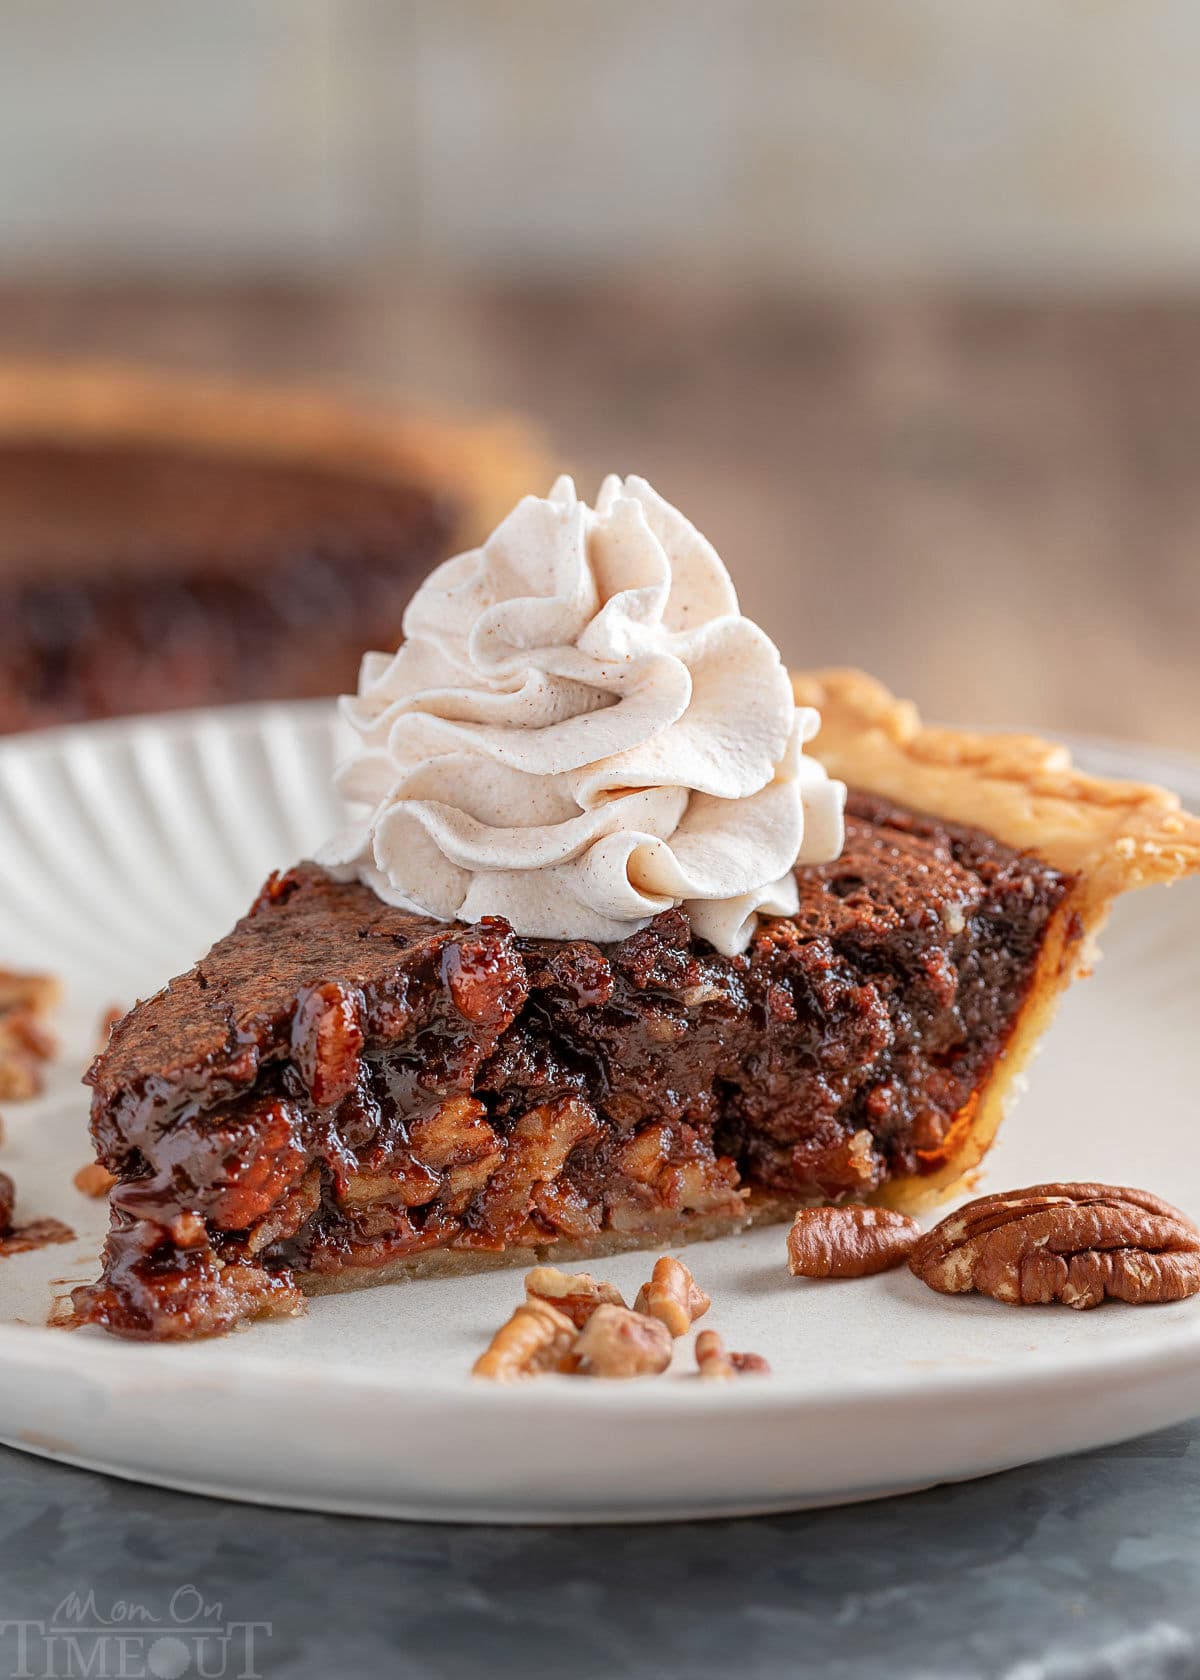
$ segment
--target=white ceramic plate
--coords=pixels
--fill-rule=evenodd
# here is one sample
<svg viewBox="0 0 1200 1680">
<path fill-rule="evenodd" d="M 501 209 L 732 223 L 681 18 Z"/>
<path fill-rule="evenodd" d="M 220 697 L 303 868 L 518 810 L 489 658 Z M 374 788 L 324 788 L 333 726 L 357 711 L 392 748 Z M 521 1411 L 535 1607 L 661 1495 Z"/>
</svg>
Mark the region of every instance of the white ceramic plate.
<svg viewBox="0 0 1200 1680">
<path fill-rule="evenodd" d="M 326 706 L 233 710 L 67 731 L 0 743 L 0 960 L 56 970 L 69 985 L 61 1058 L 44 1099 L 8 1108 L 1 1160 L 17 1181 L 22 1215 L 58 1214 L 77 1230 L 79 1242 L 0 1262 L 0 1437 L 14 1445 L 143 1480 L 244 1499 L 380 1515 L 493 1521 L 657 1519 L 740 1513 L 857 1499 L 980 1474 L 1172 1423 L 1200 1409 L 1200 1301 L 1152 1309 L 1019 1309 L 930 1293 L 904 1270 L 856 1283 L 809 1285 L 788 1279 L 780 1228 L 694 1247 L 687 1258 L 716 1301 L 710 1319 L 732 1345 L 768 1355 L 772 1377 L 708 1386 L 694 1379 L 689 1337 L 667 1379 L 623 1384 L 549 1378 L 508 1390 L 471 1381 L 470 1362 L 521 1294 L 519 1272 L 414 1283 L 314 1301 L 305 1319 L 266 1324 L 206 1345 L 148 1347 L 43 1328 L 53 1292 L 92 1275 L 106 1210 L 75 1192 L 70 1175 L 87 1160 L 86 1095 L 79 1085 L 104 1007 L 146 993 L 196 958 L 246 905 L 268 868 L 298 858 L 330 828 L 331 714 Z M 1197 1005 L 1200 998 L 1200 883 L 1134 898 L 1114 917 L 1102 971 L 1070 994 L 1026 1095 L 987 1164 L 986 1186 L 1009 1187 L 1058 1177 L 1136 1183 L 1200 1212 L 1200 1150 L 1196 1148 Z M 1165 780 L 1200 804 L 1200 763 L 1092 747 L 1088 756 L 1104 770 Z M 637 1254 L 605 1262 L 603 1269 L 631 1296 L 647 1267 Z"/>
</svg>

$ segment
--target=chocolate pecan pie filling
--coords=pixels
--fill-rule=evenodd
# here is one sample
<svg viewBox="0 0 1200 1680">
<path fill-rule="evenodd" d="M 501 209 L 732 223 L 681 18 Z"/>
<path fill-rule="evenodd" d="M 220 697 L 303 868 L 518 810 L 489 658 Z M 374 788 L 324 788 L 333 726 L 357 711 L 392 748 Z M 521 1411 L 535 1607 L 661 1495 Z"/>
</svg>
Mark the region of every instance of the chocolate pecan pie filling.
<svg viewBox="0 0 1200 1680">
<path fill-rule="evenodd" d="M 1054 916 L 1074 879 L 982 833 L 852 792 L 845 849 L 835 863 L 800 871 L 800 914 L 765 923 L 746 954 L 727 958 L 693 937 L 686 914 L 673 910 L 616 945 L 517 938 L 502 920 L 447 925 L 386 906 L 369 890 L 305 865 L 270 880 L 250 913 L 198 966 L 126 1016 L 91 1070 L 93 1132 L 101 1162 L 117 1176 L 101 1280 L 74 1292 L 77 1316 L 132 1338 L 210 1335 L 253 1317 L 297 1310 L 300 1293 L 414 1273 L 651 1244 L 741 1228 L 761 1206 L 868 1196 L 894 1179 L 936 1171 L 1010 1038 Z"/>
</svg>

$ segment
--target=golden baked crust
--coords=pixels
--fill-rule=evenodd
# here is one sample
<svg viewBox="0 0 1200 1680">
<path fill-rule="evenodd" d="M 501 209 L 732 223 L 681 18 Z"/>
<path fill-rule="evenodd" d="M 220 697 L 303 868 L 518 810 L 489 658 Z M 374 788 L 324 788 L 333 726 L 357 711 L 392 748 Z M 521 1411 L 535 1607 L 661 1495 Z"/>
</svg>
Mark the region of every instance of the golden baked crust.
<svg viewBox="0 0 1200 1680">
<path fill-rule="evenodd" d="M 102 362 L 60 363 L 13 361 L 0 364 L 0 438 L 168 443 L 276 459 L 309 461 L 354 468 L 444 491 L 463 512 L 459 541 L 465 546 L 481 540 L 530 487 L 548 483 L 553 475 L 532 432 L 512 418 L 464 421 L 429 412 L 351 401 L 307 388 L 236 382 Z"/>
<path fill-rule="evenodd" d="M 794 1209 L 790 1202 L 787 1210 L 765 1202 L 758 1208 L 750 1198 L 742 1215 L 723 1216 L 684 1214 L 658 1221 L 653 1229 L 628 1233 L 608 1231 L 597 1238 L 582 1241 L 556 1240 L 540 1245 L 518 1245 L 499 1250 L 440 1248 L 394 1259 L 378 1267 L 353 1267 L 334 1272 L 294 1271 L 294 1279 L 306 1296 L 349 1292 L 366 1287 L 418 1279 L 473 1275 L 482 1272 L 606 1257 L 629 1252 L 644 1252 L 735 1235 L 755 1223 L 790 1218 Z"/>
<path fill-rule="evenodd" d="M 823 725 L 811 749 L 831 773 L 856 788 L 948 820 L 979 828 L 1006 844 L 1033 854 L 1074 879 L 1070 890 L 1048 925 L 1032 985 L 1003 1058 L 957 1119 L 931 1172 L 884 1186 L 875 1199 L 910 1211 L 953 1193 L 990 1147 L 1022 1073 L 1071 979 L 1090 970 L 1097 936 L 1116 897 L 1130 889 L 1172 882 L 1200 869 L 1200 819 L 1183 811 L 1176 795 L 1157 786 L 1091 776 L 1074 768 L 1066 748 L 1028 735 L 995 735 L 923 726 L 913 703 L 897 699 L 880 682 L 857 670 L 835 669 L 794 675 L 797 702 L 819 708 Z"/>
<path fill-rule="evenodd" d="M 819 708 L 823 723 L 813 751 L 833 774 L 855 786 L 946 818 L 981 828 L 1009 846 L 1032 852 L 1062 872 L 1086 872 L 1092 894 L 1110 898 L 1132 888 L 1171 881 L 1200 868 L 1200 819 L 1183 812 L 1177 796 L 1155 785 L 1095 777 L 1074 768 L 1066 747 L 1029 735 L 988 734 L 924 726 L 913 703 L 899 700 L 874 678 L 855 670 L 839 669 L 794 675 L 793 684 L 798 702 Z"/>
</svg>

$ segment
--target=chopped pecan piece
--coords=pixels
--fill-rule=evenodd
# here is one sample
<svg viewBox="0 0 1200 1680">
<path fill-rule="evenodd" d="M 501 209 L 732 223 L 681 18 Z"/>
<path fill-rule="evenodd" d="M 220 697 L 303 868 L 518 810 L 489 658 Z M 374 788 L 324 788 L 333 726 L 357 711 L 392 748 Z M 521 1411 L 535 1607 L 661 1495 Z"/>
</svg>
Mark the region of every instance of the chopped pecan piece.
<svg viewBox="0 0 1200 1680">
<path fill-rule="evenodd" d="M 658 1320 L 616 1305 L 605 1304 L 595 1310 L 575 1341 L 573 1368 L 581 1374 L 605 1378 L 628 1378 L 662 1373 L 669 1366 L 672 1356 L 672 1338 L 665 1325 Z"/>
<path fill-rule="evenodd" d="M 82 1194 L 91 1198 L 99 1199 L 107 1195 L 117 1181 L 116 1177 L 98 1162 L 90 1162 L 79 1170 L 74 1176 L 73 1183 Z"/>
<path fill-rule="evenodd" d="M 302 990 L 292 1027 L 292 1049 L 296 1064 L 314 1102 L 319 1106 L 331 1106 L 341 1101 L 354 1087 L 357 1080 L 364 1037 L 360 1019 L 361 995 L 336 981 Z"/>
<path fill-rule="evenodd" d="M 450 1213 L 461 1213 L 479 1189 L 483 1187 L 504 1160 L 504 1143 L 487 1121 L 485 1106 L 475 1098 L 458 1096 L 446 1100 L 433 1115 L 413 1122 L 411 1140 L 415 1163 L 445 1174 L 440 1200 Z"/>
<path fill-rule="evenodd" d="M 98 1030 L 95 1052 L 98 1055 L 103 1053 L 107 1046 L 113 1029 L 124 1016 L 125 1012 L 118 1004 L 112 1004 L 104 1012 L 101 1018 Z"/>
<path fill-rule="evenodd" d="M 711 1299 L 696 1283 L 688 1267 L 674 1257 L 662 1256 L 656 1261 L 649 1282 L 643 1285 L 635 1302 L 635 1310 L 659 1320 L 666 1326 L 672 1337 L 680 1337 L 687 1333 L 693 1322 L 709 1310 Z"/>
<path fill-rule="evenodd" d="M 499 1138 L 487 1122 L 485 1105 L 475 1098 L 462 1095 L 446 1099 L 431 1116 L 415 1120 L 411 1127 L 411 1141 L 415 1155 L 427 1166 L 440 1170 L 495 1153 L 499 1150 Z"/>
<path fill-rule="evenodd" d="M 742 1374 L 770 1374 L 770 1365 L 760 1354 L 728 1352 L 719 1333 L 710 1329 L 702 1332 L 697 1336 L 695 1349 L 699 1376 L 712 1380 L 727 1380 Z"/>
<path fill-rule="evenodd" d="M 294 1235 L 319 1207 L 321 1199 L 321 1179 L 320 1168 L 313 1166 L 299 1182 L 286 1191 L 280 1199 L 249 1232 L 246 1243 L 247 1251 L 253 1255 L 259 1254 L 273 1243 Z"/>
<path fill-rule="evenodd" d="M 421 1206 L 433 1200 L 441 1183 L 439 1176 L 417 1161 L 397 1161 L 387 1171 L 374 1171 L 362 1166 L 350 1174 L 337 1176 L 337 1200 L 342 1207 L 352 1209 L 382 1202 L 404 1206 Z"/>
<path fill-rule="evenodd" d="M 584 1187 L 572 1182 L 564 1173 L 554 1182 L 540 1184 L 533 1194 L 533 1211 L 558 1233 L 576 1242 L 587 1243 L 594 1241 L 602 1230 L 605 1208 L 599 1200 L 590 1200 Z"/>
<path fill-rule="evenodd" d="M 875 1148 L 872 1132 L 864 1128 L 848 1134 L 838 1128 L 836 1137 L 831 1138 L 821 1132 L 795 1145 L 791 1151 L 793 1173 L 828 1196 L 848 1195 L 863 1196 L 877 1188 L 887 1175 L 885 1159 Z"/>
<path fill-rule="evenodd" d="M 11 1228 L 15 1202 L 15 1186 L 10 1176 L 0 1171 L 0 1237 L 6 1236 Z"/>
<path fill-rule="evenodd" d="M 51 975 L 0 969 L 0 1015 L 16 1011 L 27 1011 L 42 1017 L 48 1016 L 60 1001 L 62 990 L 60 982 Z"/>
<path fill-rule="evenodd" d="M 37 1095 L 42 1088 L 42 1065 L 54 1055 L 55 1045 L 44 1023 L 61 995 L 59 983 L 50 976 L 0 970 L 0 1099 L 23 1100 Z"/>
<path fill-rule="evenodd" d="M 482 1200 L 483 1212 L 496 1230 L 516 1234 L 524 1222 L 540 1186 L 557 1178 L 571 1152 L 603 1129 L 594 1110 L 579 1098 L 568 1097 L 526 1110 L 507 1134 L 505 1160 L 490 1178 Z"/>
<path fill-rule="evenodd" d="M 445 949 L 442 961 L 443 973 L 455 1008 L 464 1019 L 477 1024 L 502 1024 L 510 1020 L 523 1003 L 528 986 L 523 965 L 506 944 L 507 924 L 502 920 L 488 917 Z"/>
<path fill-rule="evenodd" d="M 288 1187 L 302 1177 L 307 1167 L 307 1154 L 297 1135 L 294 1110 L 281 1098 L 269 1098 L 260 1103 L 256 1127 L 239 1136 L 237 1152 L 231 1152 L 224 1166 L 225 1181 L 208 1214 L 213 1224 L 224 1230 L 246 1230 L 265 1216 Z"/>
<path fill-rule="evenodd" d="M 835 1205 L 804 1208 L 797 1212 L 787 1238 L 788 1271 L 794 1276 L 825 1279 L 857 1278 L 881 1272 L 903 1263 L 921 1232 L 916 1220 L 892 1210 L 858 1205 Z"/>
<path fill-rule="evenodd" d="M 520 1304 L 507 1322 L 498 1329 L 488 1347 L 474 1364 L 473 1375 L 497 1381 L 511 1381 L 559 1369 L 571 1353 L 576 1337 L 575 1326 L 570 1318 L 544 1300 L 530 1299 Z"/>
<path fill-rule="evenodd" d="M 976 1291 L 1011 1304 L 1065 1303 L 1079 1310 L 1097 1306 L 1108 1297 L 1137 1305 L 1177 1300 L 1200 1292 L 1200 1229 L 1178 1209 L 1145 1191 L 1088 1183 L 1051 1183 L 979 1198 L 950 1215 L 919 1240 L 909 1257 L 910 1270 L 931 1288 L 946 1293 Z"/>
<path fill-rule="evenodd" d="M 595 1278 L 587 1272 L 570 1274 L 551 1266 L 543 1265 L 531 1269 L 525 1276 L 525 1286 L 528 1299 L 542 1300 L 570 1318 L 577 1328 L 582 1329 L 599 1306 L 607 1304 L 625 1308 L 625 1302 L 619 1291 L 610 1283 Z"/>
<path fill-rule="evenodd" d="M 671 1130 L 665 1123 L 657 1123 L 645 1127 L 622 1144 L 617 1152 L 616 1161 L 621 1173 L 626 1177 L 640 1183 L 651 1184 L 659 1177 L 669 1159 Z"/>
</svg>

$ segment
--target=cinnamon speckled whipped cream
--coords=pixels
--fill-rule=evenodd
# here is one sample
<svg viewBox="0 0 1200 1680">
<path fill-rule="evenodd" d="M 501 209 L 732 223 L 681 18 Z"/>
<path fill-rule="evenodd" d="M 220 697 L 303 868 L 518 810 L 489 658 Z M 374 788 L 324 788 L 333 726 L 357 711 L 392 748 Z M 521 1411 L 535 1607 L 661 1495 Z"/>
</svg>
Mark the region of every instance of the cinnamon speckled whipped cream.
<svg viewBox="0 0 1200 1680">
<path fill-rule="evenodd" d="M 360 817 L 317 857 L 342 878 L 358 877 L 387 902 L 446 920 L 502 916 L 524 935 L 611 941 L 630 935 L 663 910 L 682 904 L 698 934 L 728 956 L 748 945 L 758 914 L 787 915 L 799 907 L 793 865 L 831 860 L 841 851 L 844 790 L 802 749 L 820 725 L 816 711 L 797 707 L 778 650 L 761 628 L 741 614 L 728 572 L 708 541 L 641 478 L 609 476 L 591 509 L 564 476 L 545 498 L 525 497 L 482 547 L 449 560 L 431 575 L 408 607 L 400 650 L 364 657 L 358 694 L 341 702 L 355 745 L 338 770 L 338 787 Z"/>
</svg>

